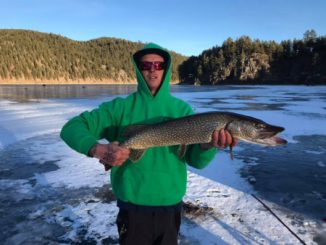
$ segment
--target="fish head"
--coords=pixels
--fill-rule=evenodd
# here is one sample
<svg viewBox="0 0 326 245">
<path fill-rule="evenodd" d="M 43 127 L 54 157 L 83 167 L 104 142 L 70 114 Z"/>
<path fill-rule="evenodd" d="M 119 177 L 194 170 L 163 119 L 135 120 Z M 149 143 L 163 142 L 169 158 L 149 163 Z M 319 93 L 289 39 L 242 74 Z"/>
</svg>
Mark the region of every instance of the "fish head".
<svg viewBox="0 0 326 245">
<path fill-rule="evenodd" d="M 241 140 L 251 143 L 263 145 L 273 146 L 286 144 L 287 142 L 286 140 L 276 136 L 279 132 L 285 131 L 283 127 L 272 125 L 265 122 L 256 118 L 249 117 L 245 115 L 244 117 L 233 120 L 226 125 L 226 129 L 230 132 L 232 136 Z"/>
</svg>

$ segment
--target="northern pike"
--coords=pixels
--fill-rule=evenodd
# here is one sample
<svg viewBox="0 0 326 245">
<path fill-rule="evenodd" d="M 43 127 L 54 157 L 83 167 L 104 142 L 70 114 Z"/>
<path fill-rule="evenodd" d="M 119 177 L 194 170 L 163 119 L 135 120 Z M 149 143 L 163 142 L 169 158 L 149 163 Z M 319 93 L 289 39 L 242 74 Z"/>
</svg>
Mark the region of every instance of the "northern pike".
<svg viewBox="0 0 326 245">
<path fill-rule="evenodd" d="M 192 115 L 170 120 L 155 124 L 145 125 L 132 125 L 127 127 L 123 135 L 127 139 L 119 145 L 131 149 L 130 160 L 134 161 L 138 161 L 147 149 L 153 147 L 180 145 L 179 156 L 182 157 L 185 153 L 186 145 L 205 143 L 211 142 L 213 132 L 223 128 L 229 132 L 234 138 L 250 143 L 271 146 L 287 144 L 286 140 L 276 136 L 285 129 L 279 126 L 271 125 L 259 119 L 245 115 L 229 112 L 206 112 Z M 232 148 L 231 150 L 231 158 L 232 156 Z"/>
</svg>

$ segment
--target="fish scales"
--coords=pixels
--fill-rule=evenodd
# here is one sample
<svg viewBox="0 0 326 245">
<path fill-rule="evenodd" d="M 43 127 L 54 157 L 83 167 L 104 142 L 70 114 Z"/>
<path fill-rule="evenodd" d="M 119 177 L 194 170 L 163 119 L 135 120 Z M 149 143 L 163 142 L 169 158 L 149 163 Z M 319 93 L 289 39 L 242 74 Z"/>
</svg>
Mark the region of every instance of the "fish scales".
<svg viewBox="0 0 326 245">
<path fill-rule="evenodd" d="M 211 137 L 214 130 L 218 130 L 225 127 L 232 119 L 232 115 L 225 113 L 214 112 L 212 113 L 205 113 L 197 114 L 176 119 L 152 125 L 149 125 L 135 134 L 130 139 L 123 143 L 123 146 L 135 149 L 144 149 L 155 146 L 165 146 L 202 143 L 207 143 L 211 141 Z"/>
<path fill-rule="evenodd" d="M 131 149 L 130 159 L 135 162 L 139 160 L 148 148 L 162 146 L 180 145 L 179 157 L 184 157 L 185 149 L 184 145 L 207 143 L 211 141 L 214 130 L 226 129 L 234 138 L 250 143 L 271 146 L 286 144 L 287 141 L 275 135 L 285 129 L 282 127 L 271 125 L 259 119 L 240 114 L 229 112 L 207 112 L 174 119 L 156 124 L 148 125 L 134 125 L 127 128 L 128 134 L 126 141 L 119 144 L 123 147 Z M 231 157 L 232 159 L 232 150 Z"/>
</svg>

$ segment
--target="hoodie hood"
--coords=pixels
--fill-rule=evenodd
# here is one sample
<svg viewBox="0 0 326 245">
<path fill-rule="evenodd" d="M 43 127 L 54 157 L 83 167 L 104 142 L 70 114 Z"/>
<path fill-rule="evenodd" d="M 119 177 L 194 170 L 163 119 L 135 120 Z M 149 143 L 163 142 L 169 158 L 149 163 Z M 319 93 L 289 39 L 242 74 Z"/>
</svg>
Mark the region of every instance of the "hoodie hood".
<svg viewBox="0 0 326 245">
<path fill-rule="evenodd" d="M 153 43 L 148 43 L 150 44 L 145 45 L 142 49 L 136 52 L 133 56 L 133 64 L 135 68 L 138 87 L 137 89 L 139 93 L 146 97 L 159 98 L 166 95 L 170 94 L 169 90 L 169 86 L 171 75 L 171 56 L 168 51 L 167 51 L 158 45 Z M 166 62 L 166 66 L 160 88 L 159 89 L 155 96 L 152 95 L 148 86 L 140 70 L 138 65 L 141 58 L 143 56 L 150 53 L 154 53 L 159 55 L 163 57 L 165 62 Z"/>
</svg>

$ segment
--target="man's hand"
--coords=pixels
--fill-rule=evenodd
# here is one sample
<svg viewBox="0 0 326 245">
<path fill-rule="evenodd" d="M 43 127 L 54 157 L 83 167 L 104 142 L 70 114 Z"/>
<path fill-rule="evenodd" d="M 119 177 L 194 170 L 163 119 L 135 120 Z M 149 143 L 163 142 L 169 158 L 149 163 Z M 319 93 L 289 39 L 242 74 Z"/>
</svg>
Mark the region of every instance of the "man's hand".
<svg viewBox="0 0 326 245">
<path fill-rule="evenodd" d="M 112 166 L 119 166 L 121 165 L 129 158 L 130 150 L 126 148 L 122 147 L 119 146 L 119 142 L 115 141 L 108 144 L 100 144 L 98 143 L 94 145 L 91 149 L 89 153 L 89 155 L 95 158 L 99 159 L 102 164 Z"/>
<path fill-rule="evenodd" d="M 220 129 L 219 131 L 215 130 L 212 135 L 212 141 L 209 143 L 201 144 L 201 148 L 204 149 L 208 149 L 213 147 L 220 148 L 225 148 L 229 146 L 232 148 L 237 145 L 238 141 L 237 139 L 232 137 L 232 136 L 228 131 L 224 129 Z"/>
</svg>

